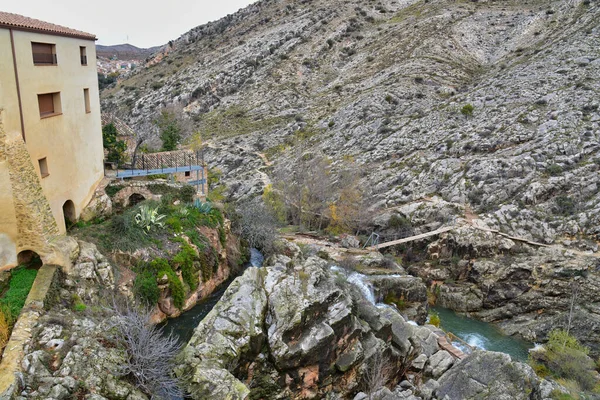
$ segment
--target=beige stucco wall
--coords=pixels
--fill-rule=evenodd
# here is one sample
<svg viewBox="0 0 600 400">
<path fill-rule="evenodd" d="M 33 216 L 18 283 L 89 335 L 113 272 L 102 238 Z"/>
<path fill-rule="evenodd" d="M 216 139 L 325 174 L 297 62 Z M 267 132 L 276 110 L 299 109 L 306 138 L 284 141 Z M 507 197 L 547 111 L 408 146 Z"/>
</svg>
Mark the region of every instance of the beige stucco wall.
<svg viewBox="0 0 600 400">
<path fill-rule="evenodd" d="M 90 200 L 97 185 L 103 179 L 103 153 L 96 62 L 95 41 L 13 30 L 24 121 L 25 145 L 20 138 L 22 134 L 9 29 L 0 29 L 0 47 L 3 51 L 0 60 L 0 114 L 5 133 L 0 133 L 0 248 L 0 267 L 14 262 L 14 254 L 28 245 L 22 241 L 34 233 L 27 230 L 40 229 L 38 224 L 30 225 L 18 224 L 23 219 L 19 212 L 32 205 L 15 194 L 15 174 L 23 167 L 23 178 L 28 180 L 27 188 L 20 187 L 19 191 L 32 190 L 32 198 L 46 197 L 45 207 L 36 209 L 44 213 L 51 213 L 52 227 L 48 228 L 48 234 L 57 228 L 60 233 L 66 232 L 62 207 L 67 200 L 73 201 L 77 217 Z M 53 43 L 56 47 L 58 66 L 35 66 L 33 62 L 31 42 Z M 60 92 L 62 114 L 42 119 L 39 113 L 38 94 Z M 38 160 L 47 157 L 49 176 L 41 178 Z M 88 66 L 82 66 L 80 60 L 80 46 L 86 46 Z M 91 112 L 85 113 L 84 89 L 89 89 Z M 11 143 L 12 159 L 6 160 L 8 152 L 5 143 Z M 37 216 L 36 220 L 48 220 L 43 216 Z M 14 162 L 15 153 L 19 155 L 18 163 Z M 12 249 L 10 243 L 16 244 Z"/>
</svg>

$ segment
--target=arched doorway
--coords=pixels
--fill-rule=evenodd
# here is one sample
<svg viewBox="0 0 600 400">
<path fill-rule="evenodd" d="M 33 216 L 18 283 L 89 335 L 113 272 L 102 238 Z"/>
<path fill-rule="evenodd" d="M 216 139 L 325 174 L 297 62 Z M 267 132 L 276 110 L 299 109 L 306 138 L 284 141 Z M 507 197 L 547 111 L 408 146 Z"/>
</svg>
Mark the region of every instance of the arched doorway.
<svg viewBox="0 0 600 400">
<path fill-rule="evenodd" d="M 18 265 L 23 265 L 34 268 L 38 268 L 42 266 L 42 261 L 39 255 L 35 252 L 31 250 L 24 250 L 18 253 L 17 258 Z"/>
<path fill-rule="evenodd" d="M 128 203 L 129 206 L 132 207 L 145 200 L 147 199 L 141 194 L 137 193 L 134 193 L 129 196 Z"/>
<path fill-rule="evenodd" d="M 62 210 L 63 208 L 63 213 L 65 221 L 65 225 L 67 229 L 71 226 L 76 222 L 76 213 L 74 204 L 71 200 L 67 200 L 63 205 Z"/>
</svg>

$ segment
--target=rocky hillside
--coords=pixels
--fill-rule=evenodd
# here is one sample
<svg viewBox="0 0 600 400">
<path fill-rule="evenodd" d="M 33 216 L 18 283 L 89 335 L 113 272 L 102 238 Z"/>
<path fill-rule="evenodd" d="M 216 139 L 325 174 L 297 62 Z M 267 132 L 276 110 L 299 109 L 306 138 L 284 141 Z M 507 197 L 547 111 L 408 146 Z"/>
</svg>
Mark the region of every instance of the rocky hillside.
<svg viewBox="0 0 600 400">
<path fill-rule="evenodd" d="M 323 0 L 263 0 L 223 19 L 191 30 L 145 68 L 103 93 L 103 110 L 117 113 L 135 127 L 152 118 L 161 107 L 179 103 L 211 146 L 206 158 L 211 166 L 219 168 L 234 200 L 260 193 L 269 180 L 268 172 L 295 159 L 297 151 L 322 153 L 332 159 L 334 170 L 353 159 L 362 169 L 358 184 L 370 193 L 373 210 L 393 207 L 435 194 L 450 202 L 469 206 L 493 228 L 547 242 L 578 234 L 597 237 L 600 231 L 599 167 L 600 114 L 598 96 L 600 88 L 600 3 L 587 0 L 474 2 L 442 0 L 357 1 Z M 276 163 L 270 168 L 259 153 Z"/>
</svg>

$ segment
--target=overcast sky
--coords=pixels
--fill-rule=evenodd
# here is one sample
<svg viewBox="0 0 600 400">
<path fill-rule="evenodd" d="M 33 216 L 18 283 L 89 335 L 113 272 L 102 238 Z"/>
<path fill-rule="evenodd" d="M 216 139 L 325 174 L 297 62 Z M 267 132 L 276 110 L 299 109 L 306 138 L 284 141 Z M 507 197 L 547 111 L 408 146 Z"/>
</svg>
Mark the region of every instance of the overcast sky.
<svg viewBox="0 0 600 400">
<path fill-rule="evenodd" d="M 128 43 L 145 48 L 165 44 L 170 40 L 175 39 L 192 28 L 232 13 L 254 2 L 255 0 L 152 0 L 104 0 L 96 1 L 74 0 L 0 0 L 0 11 L 11 12 L 96 34 L 99 44 L 108 45 Z"/>
</svg>

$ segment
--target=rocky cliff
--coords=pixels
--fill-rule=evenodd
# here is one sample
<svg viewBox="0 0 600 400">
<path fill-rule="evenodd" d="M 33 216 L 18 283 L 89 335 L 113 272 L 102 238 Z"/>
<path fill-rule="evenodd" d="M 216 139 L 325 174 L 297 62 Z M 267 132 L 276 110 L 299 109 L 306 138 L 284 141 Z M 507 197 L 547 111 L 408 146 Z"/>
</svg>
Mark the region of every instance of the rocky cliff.
<svg viewBox="0 0 600 400">
<path fill-rule="evenodd" d="M 404 204 L 434 193 L 453 203 L 470 205 L 496 228 L 550 242 L 566 235 L 597 236 L 600 219 L 598 185 L 600 118 L 598 98 L 600 5 L 594 1 L 568 0 L 550 1 L 458 2 L 446 0 L 358 1 L 318 0 L 263 0 L 223 19 L 191 30 L 178 39 L 165 57 L 103 93 L 103 109 L 121 114 L 131 125 L 139 127 L 165 105 L 180 104 L 209 143 L 208 164 L 220 169 L 234 199 L 259 193 L 269 180 L 263 173 L 271 170 L 258 153 L 265 153 L 275 166 L 293 161 L 299 147 L 304 152 L 322 152 L 333 160 L 334 170 L 352 158 L 362 169 L 358 184 L 370 191 L 372 210 Z"/>
<path fill-rule="evenodd" d="M 440 332 L 430 325 L 418 326 L 409 323 L 392 307 L 375 307 L 351 284 L 333 273 L 324 260 L 314 257 L 305 258 L 291 245 L 295 257 L 279 256 L 271 259 L 267 267 L 249 269 L 232 283 L 218 304 L 200 324 L 183 352 L 181 365 L 177 370 L 191 396 L 196 399 L 268 399 L 289 398 L 366 399 L 368 394 L 378 399 L 462 399 L 466 398 L 513 399 L 546 399 L 557 386 L 538 378 L 529 366 L 514 362 L 505 354 L 477 351 L 460 361 L 439 345 Z"/>
</svg>

